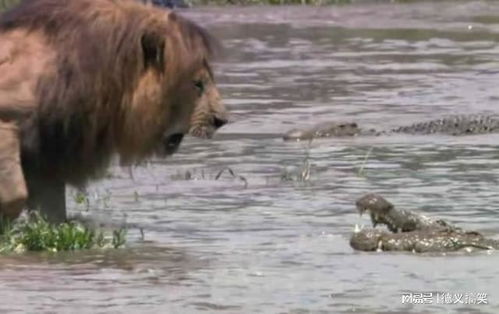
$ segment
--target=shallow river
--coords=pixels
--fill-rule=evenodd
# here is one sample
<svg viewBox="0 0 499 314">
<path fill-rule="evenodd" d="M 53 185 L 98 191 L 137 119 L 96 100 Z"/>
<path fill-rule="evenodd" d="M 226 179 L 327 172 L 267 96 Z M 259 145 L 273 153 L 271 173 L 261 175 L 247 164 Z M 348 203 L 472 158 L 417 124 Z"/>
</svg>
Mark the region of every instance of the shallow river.
<svg viewBox="0 0 499 314">
<path fill-rule="evenodd" d="M 499 253 L 420 255 L 409 253 L 364 253 L 351 250 L 348 241 L 355 224 L 368 224 L 367 218 L 358 218 L 353 202 L 366 192 L 379 192 L 399 207 L 423 211 L 494 237 L 499 237 L 499 135 L 458 137 L 434 136 L 392 136 L 318 140 L 309 144 L 283 142 L 281 136 L 286 130 L 332 120 L 355 121 L 368 127 L 386 128 L 458 113 L 499 113 L 499 2 L 455 2 L 351 5 L 328 7 L 262 7 L 195 9 L 184 13 L 210 29 L 225 44 L 225 56 L 216 66 L 216 74 L 233 122 L 210 141 L 188 138 L 177 155 L 165 161 L 155 161 L 131 171 L 114 168 L 109 178 L 89 187 L 89 212 L 94 216 L 130 225 L 129 248 L 117 251 L 0 257 L 0 312 L 121 313 L 193 313 L 210 312 L 243 313 L 499 313 Z M 432 294 L 427 304 L 402 303 L 402 295 L 412 293 Z M 457 299 L 467 294 L 484 295 L 488 304 L 463 304 Z M 72 212 L 87 211 L 87 205 L 74 203 L 71 190 L 68 197 Z M 310 166 L 310 176 L 300 180 L 300 169 L 307 166 L 306 158 Z M 440 293 L 445 293 L 453 299 L 437 303 Z M 226 170 L 217 180 L 217 174 L 227 166 L 235 175 Z M 140 238 L 139 227 L 144 230 L 144 241 Z"/>
</svg>

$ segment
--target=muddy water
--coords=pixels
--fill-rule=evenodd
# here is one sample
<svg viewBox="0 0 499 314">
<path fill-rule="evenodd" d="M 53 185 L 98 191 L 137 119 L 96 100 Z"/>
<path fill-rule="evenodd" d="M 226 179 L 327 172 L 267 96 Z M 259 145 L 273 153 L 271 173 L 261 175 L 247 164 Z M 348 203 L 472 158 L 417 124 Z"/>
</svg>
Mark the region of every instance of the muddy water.
<svg viewBox="0 0 499 314">
<path fill-rule="evenodd" d="M 318 8 L 286 7 L 219 8 L 188 11 L 187 15 L 205 25 L 222 40 L 226 48 L 225 57 L 217 66 L 218 81 L 234 120 L 211 141 L 188 139 L 177 155 L 166 161 L 154 161 L 131 172 L 114 168 L 108 179 L 89 187 L 89 206 L 75 203 L 69 195 L 72 212 L 80 211 L 118 223 L 131 223 L 130 248 L 114 252 L 91 252 L 56 255 L 31 255 L 0 258 L 0 312 L 126 313 L 185 313 L 208 312 L 243 313 L 445 313 L 499 313 L 499 253 L 428 255 L 354 252 L 347 243 L 354 224 L 369 223 L 356 214 L 352 203 L 362 194 L 376 191 L 403 208 L 417 209 L 498 238 L 499 234 L 499 135 L 462 137 L 414 136 L 318 140 L 310 144 L 284 143 L 279 136 L 287 129 L 330 120 L 354 120 L 369 127 L 385 128 L 457 113 L 499 113 L 499 3 L 489 2 L 441 2 L 404 4 L 368 4 Z M 450 293 L 453 302 L 462 294 L 486 294 L 488 305 L 447 304 L 437 303 L 437 293 Z M 430 304 L 402 304 L 402 293 L 433 293 Z M 281 176 L 296 177 L 308 156 L 311 177 L 305 182 L 283 181 Z M 230 167 L 236 176 L 226 172 L 215 178 L 224 167 Z M 143 242 L 137 227 L 144 228 Z"/>
</svg>

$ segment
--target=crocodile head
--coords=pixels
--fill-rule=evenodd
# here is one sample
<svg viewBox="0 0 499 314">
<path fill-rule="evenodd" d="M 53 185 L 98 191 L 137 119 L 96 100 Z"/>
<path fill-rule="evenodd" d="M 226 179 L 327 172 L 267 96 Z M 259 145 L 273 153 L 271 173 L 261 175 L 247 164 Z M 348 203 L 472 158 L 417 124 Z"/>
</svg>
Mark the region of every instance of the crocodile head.
<svg viewBox="0 0 499 314">
<path fill-rule="evenodd" d="M 310 129 L 294 129 L 290 130 L 283 135 L 283 139 L 286 141 L 297 141 L 312 140 L 317 138 L 338 137 L 349 137 L 356 136 L 362 133 L 361 129 L 356 123 L 352 122 L 325 122 L 327 123 L 322 123 Z"/>
<path fill-rule="evenodd" d="M 356 201 L 356 206 L 361 216 L 364 212 L 369 212 L 371 217 L 371 221 L 374 228 L 378 224 L 384 224 L 391 225 L 390 221 L 387 220 L 388 214 L 394 207 L 394 205 L 381 196 L 375 193 L 371 193 L 363 196 Z"/>
</svg>

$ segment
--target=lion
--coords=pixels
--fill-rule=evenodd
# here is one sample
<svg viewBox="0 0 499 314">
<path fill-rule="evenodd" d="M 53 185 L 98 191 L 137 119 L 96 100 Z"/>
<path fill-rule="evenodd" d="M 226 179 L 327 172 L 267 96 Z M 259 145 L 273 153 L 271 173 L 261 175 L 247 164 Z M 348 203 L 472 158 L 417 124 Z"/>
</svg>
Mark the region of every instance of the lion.
<svg viewBox="0 0 499 314">
<path fill-rule="evenodd" d="M 206 66 L 196 73 L 194 82 L 198 91 L 199 97 L 196 104 L 195 109 L 191 117 L 189 134 L 195 137 L 202 138 L 210 138 L 214 135 L 215 131 L 224 125 L 228 122 L 228 115 L 224 105 L 221 100 L 221 97 L 219 91 L 216 87 L 214 76 L 209 66 Z"/>
<path fill-rule="evenodd" d="M 210 65 L 217 42 L 208 32 L 196 24 L 169 10 L 161 9 L 132 0 L 26 0 L 0 17 L 0 138 L 5 139 L 0 145 L 0 216 L 14 220 L 26 206 L 31 210 L 39 210 L 49 221 L 58 222 L 66 219 L 65 188 L 67 184 L 79 187 L 102 176 L 115 155 L 122 165 L 133 165 L 153 156 L 165 157 L 175 153 L 187 133 L 202 137 L 211 137 L 215 131 L 227 122 L 227 113 L 220 99 Z"/>
</svg>

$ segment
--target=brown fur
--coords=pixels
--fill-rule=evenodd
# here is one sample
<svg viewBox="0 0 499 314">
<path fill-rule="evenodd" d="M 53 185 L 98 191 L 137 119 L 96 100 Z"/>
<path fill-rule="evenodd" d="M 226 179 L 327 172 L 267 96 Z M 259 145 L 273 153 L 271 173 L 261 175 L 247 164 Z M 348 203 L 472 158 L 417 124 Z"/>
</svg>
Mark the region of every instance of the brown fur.
<svg viewBox="0 0 499 314">
<path fill-rule="evenodd" d="M 23 172 L 28 184 L 30 207 L 40 206 L 50 215 L 44 200 L 52 192 L 40 193 L 49 188 L 58 196 L 65 183 L 80 185 L 100 176 L 114 154 L 119 156 L 122 164 L 136 163 L 154 153 L 171 154 L 164 142 L 174 134 L 187 134 L 195 107 L 203 97 L 194 84 L 195 76 L 203 72 L 211 73 L 209 62 L 212 52 L 213 40 L 202 28 L 168 10 L 159 9 L 130 0 L 26 0 L 2 16 L 0 24 L 0 120 L 15 123 L 21 130 Z M 214 84 L 210 90 L 218 93 Z"/>
<path fill-rule="evenodd" d="M 213 74 L 209 69 L 209 67 L 205 67 L 196 73 L 194 77 L 197 84 L 202 84 L 203 90 L 199 90 L 199 95 L 194 112 L 191 117 L 191 121 L 189 133 L 195 137 L 206 138 L 211 138 L 217 129 L 228 122 L 227 112 L 215 83 Z"/>
<path fill-rule="evenodd" d="M 8 217 L 16 217 L 23 207 L 27 196 L 27 189 L 22 172 L 20 160 L 20 153 L 19 131 L 16 125 L 13 123 L 0 122 L 0 178 L 8 178 L 8 180 L 0 180 L 0 204 L 2 204 L 3 214 Z"/>
</svg>

